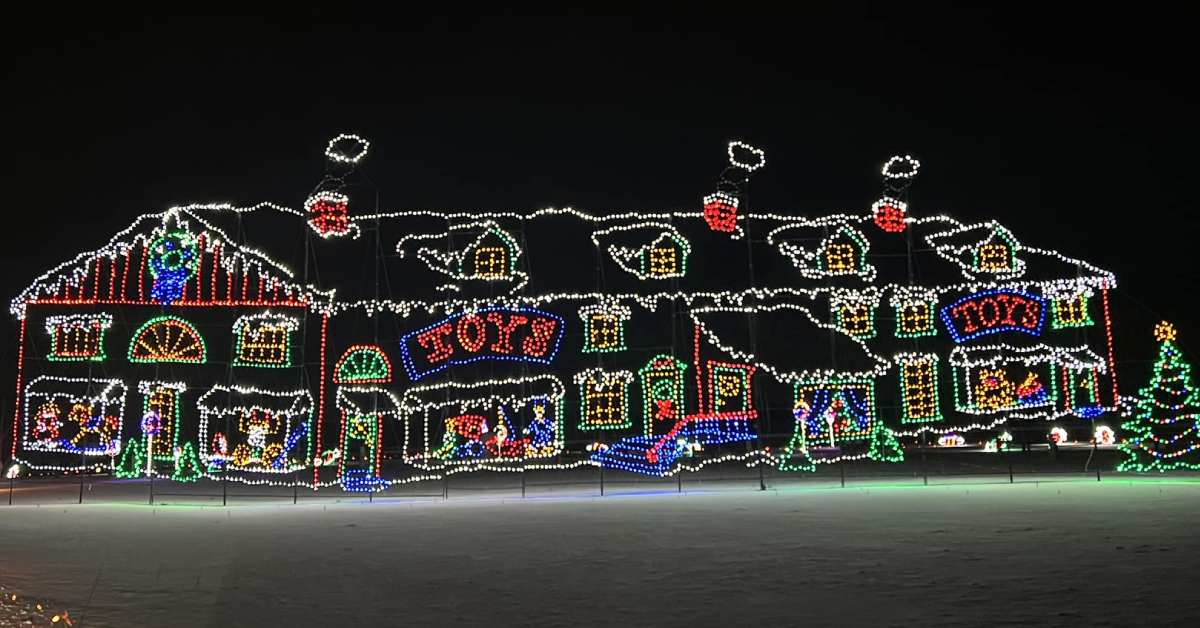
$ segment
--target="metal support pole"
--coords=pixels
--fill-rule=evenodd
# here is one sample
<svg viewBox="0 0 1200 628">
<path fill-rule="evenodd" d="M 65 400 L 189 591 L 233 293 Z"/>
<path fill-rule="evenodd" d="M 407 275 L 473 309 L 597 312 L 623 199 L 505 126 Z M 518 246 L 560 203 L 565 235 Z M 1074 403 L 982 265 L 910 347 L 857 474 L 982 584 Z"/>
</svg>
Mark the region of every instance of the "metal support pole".
<svg viewBox="0 0 1200 628">
<path fill-rule="evenodd" d="M 599 465 L 600 477 L 600 495 L 603 496 L 605 495 L 604 470 L 603 464 Z"/>
<path fill-rule="evenodd" d="M 839 464 L 840 474 L 841 488 L 845 488 L 845 464 Z"/>
<path fill-rule="evenodd" d="M 1097 482 L 1101 482 L 1101 473 L 1100 468 L 1096 468 L 1096 474 Z"/>
<path fill-rule="evenodd" d="M 442 477 L 443 483 L 443 500 L 448 500 L 448 474 L 445 473 L 443 468 L 443 479 Z"/>
<path fill-rule="evenodd" d="M 764 466 L 760 458 L 758 466 L 759 476 L 759 491 L 765 491 L 767 487 L 766 488 L 764 473 L 765 475 Z"/>
<path fill-rule="evenodd" d="M 13 500 L 14 485 L 15 479 L 11 475 L 9 478 L 10 482 L 8 498 L 8 505 L 12 506 Z"/>
<path fill-rule="evenodd" d="M 526 498 L 526 480 L 524 470 L 521 473 L 521 494 L 522 498 Z"/>
<path fill-rule="evenodd" d="M 149 505 L 154 505 L 154 474 L 152 473 L 149 477 Z"/>
<path fill-rule="evenodd" d="M 1009 474 L 1010 484 L 1014 483 L 1014 477 L 1013 468 L 1011 462 L 1009 462 L 1008 466 L 1008 470 Z"/>
<path fill-rule="evenodd" d="M 228 471 L 222 468 L 222 505 L 225 506 L 227 505 L 227 477 L 226 472 Z"/>
<path fill-rule="evenodd" d="M 298 481 L 297 474 L 295 471 L 293 474 L 293 503 L 294 505 L 298 503 Z"/>
<path fill-rule="evenodd" d="M 86 461 L 83 454 L 81 452 L 81 465 L 79 471 L 80 481 L 79 488 L 79 492 L 78 503 L 81 504 L 83 503 L 84 484 L 84 475 L 85 471 L 84 466 L 86 463 Z"/>
<path fill-rule="evenodd" d="M 682 492 L 682 481 L 683 471 L 681 467 L 677 474 L 677 492 L 681 494 Z"/>
</svg>

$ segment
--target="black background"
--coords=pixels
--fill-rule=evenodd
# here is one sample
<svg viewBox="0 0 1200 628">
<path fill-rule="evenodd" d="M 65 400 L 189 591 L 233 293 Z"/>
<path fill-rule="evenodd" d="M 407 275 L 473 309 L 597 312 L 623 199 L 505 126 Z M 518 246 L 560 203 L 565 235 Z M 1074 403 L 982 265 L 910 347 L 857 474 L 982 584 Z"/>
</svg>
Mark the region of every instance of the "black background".
<svg viewBox="0 0 1200 628">
<path fill-rule="evenodd" d="M 1176 321 L 1185 350 L 1200 333 L 1191 305 L 1197 277 L 1193 173 L 1197 165 L 1195 15 L 1174 12 L 1105 14 L 1094 9 L 954 9 L 896 3 L 821 6 L 808 3 L 806 13 L 753 16 L 733 4 L 698 13 L 694 7 L 656 14 L 448 15 L 294 6 L 263 15 L 123 16 L 58 9 L 53 14 L 10 14 L 3 43 L 5 261 L 1 294 L 8 300 L 41 273 L 82 250 L 96 248 L 140 214 L 188 202 L 278 202 L 297 208 L 322 175 L 324 143 L 337 132 L 358 132 L 373 141 L 363 172 L 378 186 L 383 209 L 526 209 L 568 205 L 596 212 L 673 208 L 695 210 L 724 164 L 724 142 L 740 138 L 766 149 L 769 164 L 753 181 L 751 205 L 757 210 L 805 215 L 866 210 L 880 190 L 879 165 L 892 153 L 912 153 L 925 166 L 911 191 L 911 214 L 948 213 L 968 222 L 995 216 L 1028 245 L 1057 249 L 1116 272 L 1121 285 L 1114 295 L 1118 359 L 1125 392 L 1144 382 L 1156 347 L 1149 329 L 1160 317 Z M 2 339 L 5 381 L 13 381 L 16 321 Z"/>
</svg>

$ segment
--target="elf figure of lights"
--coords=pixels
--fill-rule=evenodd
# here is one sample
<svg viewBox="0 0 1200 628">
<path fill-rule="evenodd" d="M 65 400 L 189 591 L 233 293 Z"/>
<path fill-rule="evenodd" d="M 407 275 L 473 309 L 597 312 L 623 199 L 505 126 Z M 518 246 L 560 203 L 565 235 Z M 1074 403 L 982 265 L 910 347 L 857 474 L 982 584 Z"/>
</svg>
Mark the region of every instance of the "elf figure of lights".
<svg viewBox="0 0 1200 628">
<path fill-rule="evenodd" d="M 1171 323 L 1163 322 L 1155 327 L 1154 336 L 1160 343 L 1159 353 L 1150 383 L 1138 392 L 1134 402 L 1133 418 L 1120 426 L 1132 435 L 1118 445 L 1127 458 L 1118 465 L 1119 470 L 1142 471 L 1164 471 L 1176 469 L 1200 470 L 1200 435 L 1197 430 L 1200 419 L 1200 400 L 1191 381 L 1191 367 L 1175 344 L 1177 332 Z"/>
<path fill-rule="evenodd" d="M 160 303 L 171 303 L 177 301 L 183 296 L 184 286 L 194 272 L 197 255 L 197 243 L 194 235 L 187 231 L 175 230 L 167 233 L 159 238 L 150 246 L 149 267 L 154 280 L 151 290 L 151 298 Z"/>
</svg>

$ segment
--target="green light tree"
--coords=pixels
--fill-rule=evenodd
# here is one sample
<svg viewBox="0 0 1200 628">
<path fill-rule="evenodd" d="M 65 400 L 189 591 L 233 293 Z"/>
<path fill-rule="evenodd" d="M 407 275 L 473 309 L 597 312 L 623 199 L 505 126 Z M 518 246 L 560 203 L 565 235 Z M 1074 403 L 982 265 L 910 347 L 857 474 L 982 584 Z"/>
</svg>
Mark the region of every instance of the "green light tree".
<svg viewBox="0 0 1200 628">
<path fill-rule="evenodd" d="M 868 458 L 875 461 L 896 463 L 904 460 L 904 454 L 902 448 L 891 429 L 879 424 L 874 430 L 872 434 L 870 448 L 868 452 Z"/>
<path fill-rule="evenodd" d="M 175 461 L 175 467 L 171 477 L 172 480 L 183 482 L 194 482 L 201 478 L 203 474 L 200 461 L 191 442 L 185 442 L 178 455 Z"/>
<path fill-rule="evenodd" d="M 1200 415 L 1200 399 L 1191 383 L 1190 367 L 1174 343 L 1176 331 L 1170 323 L 1163 322 L 1155 327 L 1155 337 L 1160 343 L 1159 353 L 1150 383 L 1139 391 L 1135 401 L 1133 418 L 1120 426 L 1131 435 L 1118 445 L 1127 458 L 1117 466 L 1120 471 L 1164 471 L 1178 469 L 1200 470 L 1200 435 L 1197 428 Z"/>
<path fill-rule="evenodd" d="M 140 439 L 131 439 L 126 442 L 120 459 L 117 465 L 114 469 L 114 475 L 123 478 L 133 478 L 140 477 L 145 470 L 145 454 Z"/>
</svg>

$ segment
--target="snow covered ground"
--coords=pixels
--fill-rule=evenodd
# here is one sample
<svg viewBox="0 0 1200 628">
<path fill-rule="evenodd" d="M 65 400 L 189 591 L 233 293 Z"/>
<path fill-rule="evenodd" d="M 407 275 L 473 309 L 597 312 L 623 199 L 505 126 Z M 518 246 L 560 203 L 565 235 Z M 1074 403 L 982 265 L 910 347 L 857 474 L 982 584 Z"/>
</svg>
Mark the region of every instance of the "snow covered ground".
<svg viewBox="0 0 1200 628">
<path fill-rule="evenodd" d="M 1200 613 L 1195 573 L 1200 554 L 1200 480 L 1168 477 L 1083 479 L 940 485 L 794 485 L 764 491 L 691 489 L 597 497 L 566 490 L 529 498 L 391 499 L 375 501 L 276 503 L 230 507 L 76 504 L 0 507 L 0 584 L 67 609 L 81 626 L 397 626 L 401 625 L 588 626 L 804 625 L 934 626 L 1055 625 L 1198 625 Z"/>
</svg>

